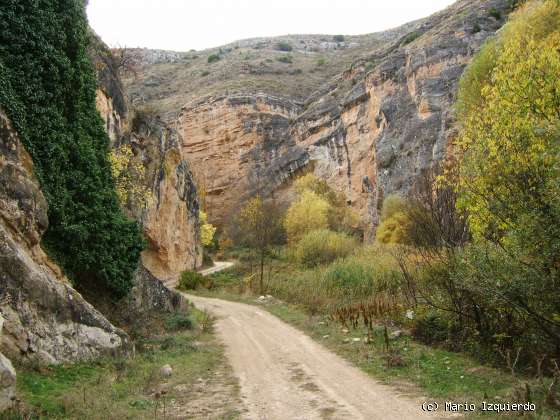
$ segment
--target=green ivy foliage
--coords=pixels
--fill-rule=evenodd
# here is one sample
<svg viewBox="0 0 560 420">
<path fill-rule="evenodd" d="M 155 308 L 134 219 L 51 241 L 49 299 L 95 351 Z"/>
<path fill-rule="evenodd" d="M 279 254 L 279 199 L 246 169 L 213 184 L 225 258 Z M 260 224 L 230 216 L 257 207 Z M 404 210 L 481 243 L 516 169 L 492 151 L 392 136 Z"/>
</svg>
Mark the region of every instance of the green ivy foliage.
<svg viewBox="0 0 560 420">
<path fill-rule="evenodd" d="M 109 142 L 95 104 L 96 79 L 87 52 L 89 33 L 84 2 L 80 0 L 1 0 L 0 5 L 0 105 L 10 116 L 34 162 L 36 174 L 49 205 L 49 227 L 43 238 L 43 244 L 51 257 L 61 265 L 66 273 L 78 287 L 109 290 L 115 297 L 123 297 L 129 290 L 143 244 L 138 225 L 124 216 L 120 209 L 107 157 Z"/>
</svg>

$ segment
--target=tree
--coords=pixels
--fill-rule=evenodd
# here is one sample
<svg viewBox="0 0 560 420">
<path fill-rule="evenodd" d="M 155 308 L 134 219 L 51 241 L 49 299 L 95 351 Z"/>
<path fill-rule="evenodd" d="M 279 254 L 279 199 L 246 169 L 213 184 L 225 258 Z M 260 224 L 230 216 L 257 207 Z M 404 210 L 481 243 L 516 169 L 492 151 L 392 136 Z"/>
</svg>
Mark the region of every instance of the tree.
<svg viewBox="0 0 560 420">
<path fill-rule="evenodd" d="M 212 224 L 208 223 L 207 213 L 200 211 L 199 214 L 200 226 L 200 230 L 201 242 L 203 246 L 207 247 L 211 245 L 213 241 L 215 233 L 217 229 Z"/>
<path fill-rule="evenodd" d="M 253 198 L 249 200 L 241 210 L 238 218 L 239 230 L 242 242 L 258 251 L 260 267 L 259 288 L 260 293 L 264 294 L 264 269 L 266 256 L 272 246 L 279 243 L 282 238 L 282 229 L 280 213 L 274 200 L 264 200 L 259 194 Z"/>
<path fill-rule="evenodd" d="M 136 58 L 130 49 L 125 46 L 111 49 L 112 57 L 115 68 L 119 74 L 121 74 L 124 76 L 133 75 L 134 78 L 137 78 L 138 74 L 138 64 Z"/>
<path fill-rule="evenodd" d="M 560 152 L 560 19 L 560 2 L 550 0 L 525 7 L 520 15 L 502 32 L 489 61 L 484 66 L 483 77 L 467 77 L 460 91 L 460 98 L 469 95 L 460 114 L 461 130 L 457 144 L 461 160 L 457 185 L 458 206 L 469 214 L 469 222 L 474 238 L 474 244 L 483 251 L 473 252 L 464 261 L 473 261 L 459 278 L 473 277 L 468 287 L 494 299 L 492 307 L 510 311 L 519 322 L 521 331 L 530 331 L 532 336 L 544 337 L 557 346 L 560 341 L 560 296 L 557 285 L 560 281 L 560 169 L 558 163 Z"/>
<path fill-rule="evenodd" d="M 360 224 L 359 216 L 352 210 L 343 194 L 332 189 L 325 180 L 317 177 L 314 174 L 310 173 L 301 177 L 295 181 L 294 185 L 297 192 L 301 196 L 306 192 L 312 192 L 328 203 L 327 214 L 327 219 L 328 227 L 332 230 L 351 234 L 355 234 Z"/>
<path fill-rule="evenodd" d="M 299 198 L 289 207 L 284 220 L 284 226 L 286 230 L 288 241 L 292 243 L 296 242 L 307 233 L 314 230 L 327 229 L 329 225 L 328 220 L 328 214 L 330 207 L 328 202 L 312 191 L 303 191 Z"/>
</svg>

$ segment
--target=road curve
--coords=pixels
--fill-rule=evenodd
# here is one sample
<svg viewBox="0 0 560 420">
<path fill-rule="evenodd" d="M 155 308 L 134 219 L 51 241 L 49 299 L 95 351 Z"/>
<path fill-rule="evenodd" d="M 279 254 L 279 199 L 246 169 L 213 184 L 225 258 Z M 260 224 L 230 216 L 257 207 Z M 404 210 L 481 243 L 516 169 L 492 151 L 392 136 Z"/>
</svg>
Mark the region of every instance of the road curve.
<svg viewBox="0 0 560 420">
<path fill-rule="evenodd" d="M 214 262 L 214 264 L 212 267 L 199 271 L 199 272 L 202 276 L 206 276 L 222 271 L 231 267 L 236 263 L 233 262 Z"/>
<path fill-rule="evenodd" d="M 244 418 L 251 419 L 281 420 L 304 419 L 407 419 L 430 418 L 421 408 L 421 402 L 412 400 L 389 387 L 379 383 L 346 361 L 323 347 L 301 332 L 262 309 L 254 306 L 217 299 L 186 295 L 199 309 L 207 310 L 217 317 L 216 331 L 226 348 L 226 354 L 240 383 L 242 397 L 248 410 Z"/>
</svg>

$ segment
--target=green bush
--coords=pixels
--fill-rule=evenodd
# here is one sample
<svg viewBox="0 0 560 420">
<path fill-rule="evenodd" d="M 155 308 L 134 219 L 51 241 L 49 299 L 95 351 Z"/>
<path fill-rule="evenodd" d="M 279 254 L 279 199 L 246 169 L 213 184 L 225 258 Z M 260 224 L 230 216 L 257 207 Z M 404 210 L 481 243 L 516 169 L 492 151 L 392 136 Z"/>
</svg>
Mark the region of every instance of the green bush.
<svg viewBox="0 0 560 420">
<path fill-rule="evenodd" d="M 397 293 L 402 281 L 402 277 L 398 269 L 395 265 L 394 258 L 378 247 L 366 249 L 358 254 L 334 262 L 327 267 L 322 277 L 322 288 L 327 291 L 330 296 L 343 295 L 347 297 L 351 297 L 362 298 L 366 296 L 370 296 L 380 292 L 386 292 Z"/>
<path fill-rule="evenodd" d="M 441 343 L 448 339 L 448 335 L 449 325 L 445 318 L 438 314 L 433 312 L 431 312 L 415 320 L 412 332 L 413 336 L 420 341 L 426 344 L 430 344 Z"/>
<path fill-rule="evenodd" d="M 39 2 L 14 0 L 5 0 L 0 3 L 0 105 L 10 117 L 34 163 L 34 169 L 48 203 L 49 227 L 43 238 L 43 245 L 51 257 L 60 265 L 71 280 L 81 288 L 108 290 L 116 297 L 123 297 L 132 288 L 132 278 L 143 244 L 138 225 L 124 216 L 121 211 L 108 159 L 109 141 L 103 122 L 96 109 L 97 80 L 87 50 L 91 35 L 87 22 L 83 0 L 47 0 Z"/>
<path fill-rule="evenodd" d="M 289 64 L 293 63 L 293 56 L 289 54 L 287 54 L 276 58 L 277 61 L 284 63 Z"/>
<path fill-rule="evenodd" d="M 171 315 L 165 320 L 165 327 L 167 331 L 178 331 L 183 330 L 192 329 L 193 323 L 191 319 L 187 314 L 178 312 Z"/>
<path fill-rule="evenodd" d="M 204 277 L 199 273 L 195 271 L 184 271 L 181 275 L 179 282 L 178 288 L 182 290 L 193 290 L 197 289 L 201 285 L 202 285 L 204 281 Z"/>
<path fill-rule="evenodd" d="M 293 50 L 293 48 L 291 44 L 285 41 L 281 41 L 276 44 L 276 49 L 280 51 L 282 51 L 289 52 Z"/>
<path fill-rule="evenodd" d="M 501 12 L 495 8 L 490 8 L 489 13 L 488 11 L 489 16 L 495 18 L 493 19 L 500 20 L 502 17 Z"/>
<path fill-rule="evenodd" d="M 405 36 L 402 42 L 402 45 L 406 45 L 409 44 L 418 38 L 421 34 L 422 33 L 418 32 L 415 31 L 410 33 Z"/>
<path fill-rule="evenodd" d="M 294 258 L 300 264 L 310 267 L 316 266 L 334 261 L 338 258 L 345 257 L 352 253 L 357 248 L 357 241 L 354 239 L 344 234 L 323 229 L 312 231 L 303 236 L 299 242 L 295 245 L 294 252 Z"/>
<path fill-rule="evenodd" d="M 345 40 L 345 39 L 344 35 L 337 35 L 333 36 L 333 41 L 339 43 L 344 42 Z"/>
<path fill-rule="evenodd" d="M 219 54 L 211 54 L 210 56 L 209 54 L 207 61 L 209 64 L 214 63 L 220 60 L 221 58 Z"/>
</svg>

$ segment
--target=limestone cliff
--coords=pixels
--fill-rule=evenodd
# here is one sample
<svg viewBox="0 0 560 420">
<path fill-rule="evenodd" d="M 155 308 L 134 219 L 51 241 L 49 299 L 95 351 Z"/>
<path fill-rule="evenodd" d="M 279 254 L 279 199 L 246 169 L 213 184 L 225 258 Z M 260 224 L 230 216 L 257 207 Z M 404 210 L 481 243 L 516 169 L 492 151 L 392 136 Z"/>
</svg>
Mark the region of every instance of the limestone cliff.
<svg viewBox="0 0 560 420">
<path fill-rule="evenodd" d="M 121 83 L 113 56 L 106 46 L 93 34 L 91 54 L 95 65 L 99 87 L 97 91 L 97 108 L 104 122 L 111 141 L 112 148 L 117 152 L 123 146 L 131 148 L 133 155 L 129 166 L 141 165 L 141 176 L 134 180 L 134 187 L 145 191 L 148 199 L 138 202 L 130 199 L 125 205 L 125 211 L 141 223 L 148 245 L 147 249 L 142 253 L 142 264 L 157 278 L 164 279 L 178 275 L 182 271 L 200 266 L 202 262 L 202 250 L 199 237 L 199 207 L 197 191 L 190 168 L 181 147 L 181 137 L 171 126 L 163 122 L 155 113 L 148 109 L 129 109 L 128 100 Z"/>
<path fill-rule="evenodd" d="M 274 96 L 263 84 L 256 92 L 249 83 L 243 86 L 244 76 L 235 74 L 238 93 L 214 94 L 193 100 L 181 109 L 176 125 L 183 138 L 183 151 L 192 164 L 196 177 L 205 191 L 210 222 L 223 225 L 234 212 L 239 202 L 257 189 L 273 191 L 289 200 L 291 179 L 299 172 L 313 171 L 346 196 L 348 203 L 361 214 L 366 237 L 372 237 L 378 221 L 378 211 L 384 196 L 392 192 L 407 193 L 421 172 L 445 156 L 447 146 L 454 134 L 452 109 L 459 79 L 465 67 L 487 38 L 491 36 L 502 26 L 509 11 L 509 2 L 505 0 L 462 0 L 432 16 L 375 36 L 376 42 L 368 45 L 370 49 L 339 74 L 321 85 L 303 101 L 288 88 L 278 94 L 279 89 L 274 89 Z M 156 103 L 160 104 L 167 96 L 165 84 L 160 84 Z M 229 92 L 231 81 L 215 82 L 214 92 L 222 86 Z M 155 64 L 144 69 L 154 77 L 160 67 Z M 132 90 L 138 95 L 139 86 L 132 84 Z M 280 82 L 284 76 L 278 73 Z"/>
<path fill-rule="evenodd" d="M 51 363 L 88 359 L 104 353 L 127 352 L 130 346 L 128 336 L 122 331 L 116 328 L 101 314 L 82 298 L 65 280 L 57 266 L 48 259 L 40 246 L 41 237 L 48 225 L 46 202 L 33 175 L 33 165 L 4 112 L 0 110 L 0 312 L 4 321 L 0 344 L 0 351 L 12 360 Z"/>
</svg>

